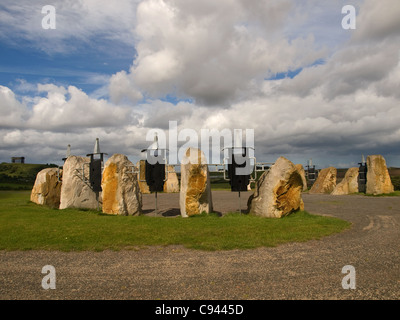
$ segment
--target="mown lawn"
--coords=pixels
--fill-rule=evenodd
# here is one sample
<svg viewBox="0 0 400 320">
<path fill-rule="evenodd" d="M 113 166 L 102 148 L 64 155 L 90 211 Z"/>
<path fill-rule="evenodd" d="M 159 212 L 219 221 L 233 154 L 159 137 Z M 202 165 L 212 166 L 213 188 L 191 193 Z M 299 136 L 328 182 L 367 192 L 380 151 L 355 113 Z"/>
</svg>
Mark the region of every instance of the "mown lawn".
<svg viewBox="0 0 400 320">
<path fill-rule="evenodd" d="M 0 250 L 50 250 L 73 251 L 89 250 L 98 251 L 106 250 L 137 249 L 142 247 L 158 245 L 164 246 L 171 245 L 182 245 L 188 248 L 204 250 L 223 250 L 256 248 L 263 246 L 270 247 L 289 242 L 300 242 L 315 239 L 345 230 L 350 227 L 350 223 L 339 219 L 312 215 L 306 212 L 299 212 L 281 219 L 271 219 L 239 214 L 229 214 L 222 217 L 213 214 L 187 218 L 159 218 L 144 216 L 134 217 L 105 215 L 96 211 L 69 209 L 62 210 L 52 209 L 34 204 L 29 201 L 30 192 L 22 191 L 0 191 Z"/>
</svg>

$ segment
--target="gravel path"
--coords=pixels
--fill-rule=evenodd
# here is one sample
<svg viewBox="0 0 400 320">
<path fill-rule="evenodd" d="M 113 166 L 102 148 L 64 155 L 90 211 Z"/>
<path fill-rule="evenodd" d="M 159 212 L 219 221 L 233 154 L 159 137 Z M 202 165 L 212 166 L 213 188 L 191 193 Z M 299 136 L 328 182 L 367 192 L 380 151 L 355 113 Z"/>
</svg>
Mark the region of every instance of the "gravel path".
<svg viewBox="0 0 400 320">
<path fill-rule="evenodd" d="M 305 209 L 311 213 L 335 216 L 354 223 L 350 230 L 315 241 L 288 244 L 273 248 L 264 248 L 242 251 L 238 250 L 218 252 L 208 252 L 189 250 L 179 246 L 163 247 L 152 247 L 138 251 L 72 252 L 68 253 L 49 251 L 0 251 L 0 299 L 135 299 L 169 299 L 255 299 L 259 300 L 276 299 L 400 299 L 400 197 L 383 197 L 312 195 L 304 194 Z M 222 212 L 238 209 L 239 203 L 237 194 L 217 190 L 213 195 L 215 210 Z M 179 195 L 160 194 L 158 200 L 160 214 L 173 215 L 177 213 Z M 53 265 L 56 270 L 56 290 L 44 290 L 41 286 L 43 275 L 41 271 L 44 265 Z M 346 290 L 342 289 L 342 268 L 346 265 L 353 265 L 356 271 L 356 290 Z M 144 206 L 149 215 L 154 205 L 154 195 L 145 195 Z M 243 193 L 242 206 L 246 203 L 249 193 Z"/>
</svg>

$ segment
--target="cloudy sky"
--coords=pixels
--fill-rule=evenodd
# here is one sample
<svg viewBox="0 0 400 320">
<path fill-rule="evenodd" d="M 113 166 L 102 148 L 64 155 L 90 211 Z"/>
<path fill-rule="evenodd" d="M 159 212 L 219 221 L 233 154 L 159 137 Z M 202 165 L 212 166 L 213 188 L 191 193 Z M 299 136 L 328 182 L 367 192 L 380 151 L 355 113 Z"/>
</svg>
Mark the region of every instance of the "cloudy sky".
<svg viewBox="0 0 400 320">
<path fill-rule="evenodd" d="M 32 0 L 2 0 L 0 4 L 0 161 L 9 162 L 12 156 L 25 156 L 28 163 L 60 163 L 69 144 L 74 155 L 92 153 L 95 139 L 100 138 L 101 152 L 126 154 L 134 162 L 141 157 L 140 150 L 150 144 L 145 139 L 151 129 L 162 129 L 168 137 L 169 121 L 176 121 L 181 139 L 178 146 L 185 143 L 185 130 L 190 129 L 200 134 L 202 129 L 228 130 L 241 129 L 254 130 L 256 156 L 258 161 L 272 162 L 282 155 L 296 163 L 305 164 L 310 157 L 319 168 L 330 166 L 343 167 L 356 166 L 362 155 L 383 154 L 389 166 L 400 166 L 400 0 L 305 0 L 119 0 L 115 2 L 99 0 L 36 1 Z M 356 29 L 344 29 L 341 24 L 346 15 L 341 9 L 346 5 L 352 5 L 356 10 Z M 56 29 L 43 29 L 42 23 L 48 13 L 41 13 L 44 5 L 52 5 L 56 11 Z"/>
</svg>

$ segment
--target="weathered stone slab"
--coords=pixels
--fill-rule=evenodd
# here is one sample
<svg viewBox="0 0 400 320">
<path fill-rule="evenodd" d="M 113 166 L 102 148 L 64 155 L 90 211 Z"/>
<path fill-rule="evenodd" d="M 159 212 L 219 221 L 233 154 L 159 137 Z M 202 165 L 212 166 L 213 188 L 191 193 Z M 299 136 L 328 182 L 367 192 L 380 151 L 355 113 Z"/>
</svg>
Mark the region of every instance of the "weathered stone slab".
<svg viewBox="0 0 400 320">
<path fill-rule="evenodd" d="M 299 173 L 302 179 L 303 183 L 303 189 L 301 190 L 306 191 L 308 189 L 307 186 L 307 182 L 305 174 L 305 172 L 304 168 L 302 164 L 296 164 L 295 166 Z"/>
<path fill-rule="evenodd" d="M 367 178 L 366 193 L 375 195 L 380 194 L 385 194 L 389 193 L 394 192 L 394 188 L 388 171 L 384 157 L 380 155 L 372 155 L 367 157 Z"/>
<path fill-rule="evenodd" d="M 62 183 L 58 179 L 59 171 L 58 173 L 58 168 L 47 168 L 42 170 L 37 174 L 35 182 L 31 193 L 30 200 L 35 203 L 41 205 L 45 205 L 54 208 L 59 208 L 60 202 L 61 189 Z M 62 170 L 60 170 L 60 175 L 62 174 Z"/>
<path fill-rule="evenodd" d="M 178 193 L 180 190 L 179 184 L 179 180 L 177 175 L 174 169 L 174 166 L 170 166 L 170 165 L 166 168 L 168 172 L 167 175 L 167 179 L 164 184 L 164 192 L 167 193 Z"/>
<path fill-rule="evenodd" d="M 201 150 L 193 148 L 189 148 L 186 152 L 182 160 L 181 169 L 180 207 L 182 217 L 186 217 L 200 214 L 204 212 L 208 213 L 212 212 L 212 201 L 210 181 L 209 173 L 206 159 L 203 152 Z"/>
<path fill-rule="evenodd" d="M 319 172 L 317 180 L 314 183 L 309 192 L 311 194 L 329 194 L 333 191 L 336 186 L 337 169 L 333 167 L 330 167 L 323 169 Z"/>
<path fill-rule="evenodd" d="M 342 181 L 338 184 L 336 186 L 332 192 L 331 194 L 334 195 L 345 195 L 349 194 L 356 193 L 359 191 L 358 186 L 358 181 L 359 169 L 358 167 L 354 167 L 348 169 Z"/>
<path fill-rule="evenodd" d="M 87 157 L 71 156 L 66 159 L 63 168 L 63 175 L 60 200 L 60 209 L 73 208 L 91 209 L 96 210 L 98 207 L 98 203 L 95 192 L 93 192 L 89 185 L 82 180 L 78 171 L 83 168 L 83 164 L 88 162 L 91 160 Z M 88 166 L 85 166 L 85 179 L 89 179 L 89 171 Z M 101 192 L 99 195 L 99 201 L 101 201 Z"/>
<path fill-rule="evenodd" d="M 248 209 L 249 213 L 264 217 L 276 218 L 280 218 L 298 210 L 304 210 L 304 204 L 301 195 L 303 188 L 303 183 L 302 178 L 294 164 L 284 157 L 280 157 L 271 167 L 269 171 L 263 173 L 259 180 L 257 181 L 255 191 L 248 201 Z"/>
<path fill-rule="evenodd" d="M 137 174 L 132 172 L 134 165 L 125 155 L 119 154 L 115 154 L 108 159 L 105 165 L 102 180 L 102 209 L 103 213 L 118 215 L 129 215 L 133 216 L 141 214 L 142 202 L 142 197 L 139 188 Z"/>
<path fill-rule="evenodd" d="M 149 194 L 151 193 L 149 187 L 146 182 L 146 174 L 145 176 L 146 170 L 146 161 L 144 160 L 140 160 L 136 165 L 139 171 L 137 175 L 138 183 L 140 191 L 143 194 Z"/>
</svg>

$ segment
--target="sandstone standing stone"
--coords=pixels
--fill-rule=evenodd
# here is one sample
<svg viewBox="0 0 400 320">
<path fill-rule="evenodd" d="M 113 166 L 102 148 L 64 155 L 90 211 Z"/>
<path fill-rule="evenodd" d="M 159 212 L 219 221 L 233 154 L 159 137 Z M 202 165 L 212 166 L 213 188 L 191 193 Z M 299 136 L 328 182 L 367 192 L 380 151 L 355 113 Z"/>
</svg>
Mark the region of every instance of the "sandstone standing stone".
<svg viewBox="0 0 400 320">
<path fill-rule="evenodd" d="M 58 178 L 59 172 L 58 168 L 47 168 L 42 170 L 37 174 L 35 182 L 31 193 L 30 200 L 36 204 L 45 205 L 54 208 L 58 208 L 60 204 L 61 187 L 62 185 Z M 63 173 L 60 169 L 60 175 Z"/>
<path fill-rule="evenodd" d="M 384 157 L 380 155 L 373 155 L 367 157 L 367 178 L 366 193 L 375 195 L 380 194 L 384 194 L 394 192 L 394 188 L 388 171 Z"/>
<path fill-rule="evenodd" d="M 193 148 L 188 148 L 182 160 L 181 169 L 180 207 L 182 217 L 186 217 L 199 214 L 203 212 L 209 213 L 212 212 L 212 201 L 210 181 L 209 173 L 206 159 L 204 154 L 201 150 Z"/>
<path fill-rule="evenodd" d="M 301 190 L 306 191 L 308 189 L 307 184 L 306 175 L 305 177 L 305 172 L 304 168 L 302 164 L 296 164 L 295 166 L 299 173 L 302 179 L 303 183 L 303 189 Z"/>
<path fill-rule="evenodd" d="M 319 172 L 317 180 L 314 183 L 309 192 L 311 194 L 329 194 L 333 191 L 336 186 L 337 169 L 333 167 L 323 169 Z"/>
<path fill-rule="evenodd" d="M 334 189 L 331 194 L 334 195 L 345 195 L 355 193 L 359 192 L 358 191 L 358 181 L 359 169 L 358 167 L 354 167 L 348 169 L 342 181 L 339 184 L 338 183 Z"/>
<path fill-rule="evenodd" d="M 103 213 L 118 215 L 138 215 L 141 213 L 142 203 L 142 197 L 139 188 L 137 174 L 132 172 L 134 165 L 125 155 L 119 154 L 115 154 L 108 159 L 105 165 L 102 178 L 102 209 Z"/>
<path fill-rule="evenodd" d="M 140 160 L 136 165 L 139 171 L 137 175 L 137 178 L 139 186 L 140 192 L 143 194 L 149 194 L 151 193 L 149 187 L 146 182 L 145 176 L 146 168 L 146 161 L 144 160 Z"/>
<path fill-rule="evenodd" d="M 96 193 L 92 191 L 89 185 L 84 182 L 81 178 L 81 174 L 76 170 L 81 170 L 84 163 L 88 163 L 91 159 L 87 157 L 69 156 L 66 160 L 63 167 L 63 175 L 60 200 L 60 209 L 72 208 L 91 209 L 96 210 L 98 207 L 98 202 L 96 198 Z M 89 170 L 87 165 L 85 165 L 85 178 L 89 180 Z M 99 196 L 99 201 L 101 201 L 101 193 Z"/>
<path fill-rule="evenodd" d="M 248 209 L 249 213 L 265 217 L 280 218 L 298 210 L 304 210 L 304 204 L 301 195 L 303 187 L 303 183 L 302 178 L 294 164 L 284 157 L 280 157 L 268 171 L 264 172 L 256 184 L 255 193 L 248 199 Z"/>
<path fill-rule="evenodd" d="M 180 191 L 179 184 L 179 180 L 177 175 L 174 169 L 174 166 L 168 165 L 170 166 L 166 166 L 167 172 L 168 170 L 167 177 L 168 177 L 164 184 L 164 192 L 167 193 L 177 193 Z"/>
</svg>

